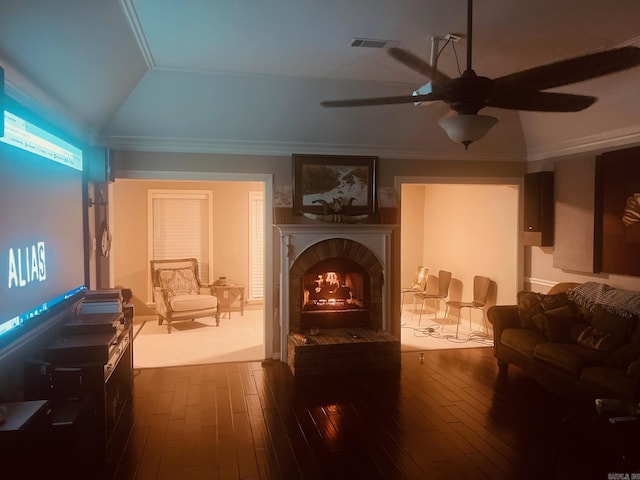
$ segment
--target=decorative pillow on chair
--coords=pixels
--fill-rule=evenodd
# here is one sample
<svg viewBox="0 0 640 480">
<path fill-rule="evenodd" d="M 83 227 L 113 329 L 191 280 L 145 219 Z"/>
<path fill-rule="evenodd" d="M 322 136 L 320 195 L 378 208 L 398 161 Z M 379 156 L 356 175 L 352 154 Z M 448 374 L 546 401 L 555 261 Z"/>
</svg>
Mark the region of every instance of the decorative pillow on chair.
<svg viewBox="0 0 640 480">
<path fill-rule="evenodd" d="M 158 275 L 160 286 L 171 296 L 191 294 L 199 294 L 199 286 L 193 270 L 189 268 L 182 268 L 180 269 L 162 269 L 158 271 Z"/>
</svg>

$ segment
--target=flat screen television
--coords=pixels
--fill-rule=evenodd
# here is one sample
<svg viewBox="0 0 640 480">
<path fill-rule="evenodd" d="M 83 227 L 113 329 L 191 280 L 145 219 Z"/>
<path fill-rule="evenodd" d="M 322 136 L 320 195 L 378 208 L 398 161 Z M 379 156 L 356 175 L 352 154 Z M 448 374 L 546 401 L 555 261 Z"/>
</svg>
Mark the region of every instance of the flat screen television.
<svg viewBox="0 0 640 480">
<path fill-rule="evenodd" d="M 81 298 L 86 290 L 85 231 L 86 220 L 83 202 L 86 188 L 83 181 L 83 151 L 51 126 L 37 118 L 16 102 L 5 96 L 4 133 L 0 140 L 0 349 L 31 330 L 47 322 L 53 315 Z"/>
</svg>

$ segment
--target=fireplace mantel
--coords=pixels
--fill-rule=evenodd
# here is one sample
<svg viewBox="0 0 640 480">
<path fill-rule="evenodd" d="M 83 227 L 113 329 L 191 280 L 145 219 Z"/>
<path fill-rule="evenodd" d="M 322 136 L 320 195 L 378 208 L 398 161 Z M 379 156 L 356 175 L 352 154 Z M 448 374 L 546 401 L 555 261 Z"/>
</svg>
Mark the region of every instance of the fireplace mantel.
<svg viewBox="0 0 640 480">
<path fill-rule="evenodd" d="M 390 279 L 390 266 L 392 250 L 391 245 L 391 234 L 398 225 L 382 224 L 306 224 L 276 224 L 280 234 L 280 272 L 279 319 L 281 331 L 281 360 L 287 362 L 287 346 L 291 323 L 290 298 L 290 274 L 291 268 L 303 252 L 317 244 L 332 239 L 346 239 L 363 246 L 375 256 L 382 267 L 382 279 Z M 381 322 L 382 330 L 388 330 L 391 316 L 390 307 L 390 300 L 391 294 L 388 281 L 383 281 L 382 292 L 382 315 Z"/>
<path fill-rule="evenodd" d="M 326 239 L 335 238 L 347 238 L 363 244 L 369 248 L 383 261 L 382 255 L 393 231 L 398 226 L 385 224 L 345 224 L 337 223 L 335 224 L 280 224 L 275 226 L 280 230 L 281 243 L 287 256 L 290 261 L 288 267 L 298 255 L 312 245 Z"/>
</svg>

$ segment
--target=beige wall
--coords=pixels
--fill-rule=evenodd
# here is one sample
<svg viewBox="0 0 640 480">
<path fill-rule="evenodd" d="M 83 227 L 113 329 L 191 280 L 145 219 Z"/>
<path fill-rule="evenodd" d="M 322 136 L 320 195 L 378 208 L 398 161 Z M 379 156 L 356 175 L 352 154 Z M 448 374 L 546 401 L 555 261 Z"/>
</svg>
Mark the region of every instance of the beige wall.
<svg viewBox="0 0 640 480">
<path fill-rule="evenodd" d="M 146 172 L 154 172 L 153 178 L 196 178 L 199 173 L 214 173 L 218 176 L 270 175 L 274 185 L 292 185 L 293 179 L 291 155 L 278 156 L 133 152 L 114 152 L 117 185 L 125 178 L 145 178 Z M 405 183 L 425 183 L 421 178 L 440 179 L 440 183 L 448 184 L 465 183 L 456 179 L 475 179 L 475 183 L 499 184 L 510 183 L 522 177 L 527 168 L 525 163 L 519 160 L 509 161 L 451 161 L 387 158 L 380 157 L 377 164 L 377 187 L 399 187 Z M 146 249 L 136 246 L 129 250 L 117 242 L 125 242 L 114 230 L 115 256 L 114 270 L 118 282 L 136 285 L 144 285 L 146 281 Z M 516 288 L 507 286 L 518 281 L 504 278 L 499 271 L 503 260 L 507 270 L 513 269 L 517 278 L 521 273 L 522 254 L 501 247 L 501 253 L 492 259 L 491 277 L 497 279 L 499 296 L 515 296 L 508 293 Z M 272 319 L 273 341 L 272 352 L 277 359 L 280 351 L 277 309 L 279 252 L 279 238 L 274 228 L 272 240 L 272 275 L 264 280 L 273 287 L 273 308 L 265 312 L 265 318 Z M 402 250 L 407 251 L 407 247 L 400 245 L 412 234 L 401 234 L 398 228 L 393 237 L 393 257 L 389 281 L 392 289 L 392 303 L 398 306 L 400 299 Z M 456 278 L 469 285 L 473 275 L 484 269 L 484 265 L 474 263 L 472 267 L 466 268 L 467 263 L 454 259 L 448 262 L 435 257 L 428 257 L 431 268 L 451 268 Z M 133 213 L 135 209 L 122 207 L 114 214 L 116 230 L 127 229 L 146 238 L 146 229 L 140 230 L 140 222 L 146 223 L 146 218 Z M 392 333 L 400 335 L 400 309 L 394 309 L 390 327 Z M 482 233 L 497 231 L 495 226 L 479 232 L 471 231 L 465 238 L 473 240 L 480 238 Z M 429 206 L 423 200 L 413 212 L 417 216 L 425 216 L 420 210 Z M 421 223 L 420 231 L 413 234 L 413 238 L 421 238 L 429 233 Z M 518 209 L 516 197 L 511 197 L 503 203 Z M 147 202 L 137 192 L 130 202 Z M 472 258 L 483 253 L 473 250 L 469 254 Z M 423 196 L 418 187 L 412 194 Z M 443 223 L 433 221 L 432 225 L 437 228 Z M 494 219 L 503 217 L 501 213 L 490 217 Z M 512 231 L 519 232 L 519 228 L 512 225 Z M 489 209 L 497 209 L 498 205 L 489 205 Z M 455 217 L 453 211 L 445 215 Z M 459 157 L 465 158 L 462 149 Z M 470 199 L 471 204 L 478 199 Z"/>
<path fill-rule="evenodd" d="M 527 287 L 534 291 L 546 292 L 553 284 L 560 282 L 579 282 L 594 281 L 625 289 L 640 291 L 640 277 L 636 277 L 603 273 L 584 272 L 579 269 L 555 268 L 554 263 L 559 265 L 558 259 L 554 262 L 555 246 L 550 247 L 525 247 L 525 278 Z M 528 167 L 529 171 L 555 170 L 557 165 L 573 168 L 593 169 L 595 154 L 581 154 L 570 158 L 549 159 L 530 163 Z M 566 221 L 573 222 L 574 232 L 578 230 L 587 235 L 593 235 L 593 206 L 588 212 L 583 200 L 576 208 L 576 215 Z M 586 172 L 577 170 L 573 180 L 582 182 L 577 186 L 572 184 L 569 188 L 595 188 L 594 184 L 589 186 L 584 179 Z M 556 199 L 564 199 L 568 196 L 580 197 L 575 200 L 582 200 L 588 192 L 577 190 L 576 193 L 558 192 L 556 182 Z M 565 224 L 560 228 L 555 229 L 556 236 L 555 243 L 561 242 L 562 249 L 567 248 L 562 244 L 565 239 L 559 239 L 556 235 L 562 235 L 566 228 Z M 563 208 L 561 219 L 563 223 L 567 217 Z M 589 264 L 589 258 L 580 262 L 585 265 Z M 594 181 L 595 175 L 589 177 Z"/>
<path fill-rule="evenodd" d="M 425 263 L 435 272 L 439 269 L 449 269 L 462 286 L 461 297 L 469 298 L 473 275 L 483 273 L 495 279 L 497 287 L 495 302 L 513 303 L 517 289 L 528 287 L 543 292 L 556 282 L 596 280 L 623 288 L 640 290 L 640 278 L 564 271 L 553 267 L 553 247 L 516 247 L 521 228 L 518 218 L 519 206 L 517 189 L 513 187 L 526 171 L 553 169 L 555 159 L 527 164 L 523 162 L 439 161 L 379 158 L 377 168 L 377 186 L 402 188 L 401 205 L 401 229 L 394 233 L 393 262 L 391 274 L 392 300 L 396 306 L 400 300 L 400 286 L 410 283 L 417 263 Z M 128 192 L 129 199 L 117 199 L 125 185 L 123 178 L 144 178 L 144 172 L 162 172 L 162 178 L 191 178 L 200 171 L 236 177 L 248 174 L 269 174 L 276 185 L 291 185 L 293 181 L 291 156 L 280 156 L 185 154 L 141 152 L 116 152 L 115 212 L 112 226 L 114 230 L 114 269 L 116 282 L 139 289 L 147 283 L 146 224 L 146 193 L 136 189 Z M 273 319 L 273 351 L 276 356 L 280 353 L 277 312 L 277 294 L 279 255 L 279 238 L 274 231 L 272 253 L 273 276 L 264 280 L 273 286 L 275 310 L 266 312 L 266 318 Z M 391 331 L 399 335 L 400 313 L 394 309 Z M 222 198 L 226 201 L 235 193 L 216 191 L 214 200 Z M 232 252 L 244 249 L 238 244 L 228 248 Z M 226 272 L 214 274 L 231 276 L 224 262 Z M 447 249 L 455 246 L 455 254 L 448 254 Z M 223 260 L 235 265 L 230 256 Z M 142 243 L 134 239 L 145 238 Z M 127 238 L 134 238 L 130 244 Z"/>
<path fill-rule="evenodd" d="M 394 187 L 399 191 L 402 184 L 418 184 L 404 191 L 400 200 L 402 232 L 395 235 L 391 284 L 394 305 L 399 305 L 401 284 L 409 283 L 420 258 L 435 271 L 440 268 L 450 269 L 463 286 L 462 296 L 466 299 L 471 293 L 464 287 L 471 284 L 474 273 L 484 273 L 495 279 L 497 286 L 496 299 L 497 303 L 513 303 L 516 291 L 535 279 L 532 289 L 543 291 L 557 282 L 596 280 L 624 288 L 640 290 L 640 278 L 609 275 L 598 275 L 564 271 L 553 267 L 553 248 L 519 247 L 518 238 L 522 228 L 519 221 L 509 228 L 510 221 L 520 210 L 515 186 L 527 170 L 554 168 L 554 159 L 529 165 L 523 162 L 463 161 L 432 161 L 380 158 L 378 162 L 377 183 L 378 187 Z M 291 155 L 279 156 L 157 153 L 147 152 L 115 152 L 117 187 L 123 178 L 140 178 L 140 172 L 163 172 L 162 178 L 183 178 L 185 173 L 208 172 L 236 177 L 249 174 L 270 175 L 275 185 L 291 185 L 293 181 Z M 142 286 L 146 281 L 146 250 L 136 242 L 131 249 L 118 247 L 122 239 L 118 232 L 123 229 L 138 232 L 138 222 L 146 222 L 146 217 L 134 212 L 141 207 L 130 204 L 142 201 L 133 197 L 126 208 L 121 206 L 114 214 L 114 240 L 116 267 L 119 282 Z M 266 278 L 268 291 L 273 297 L 273 310 L 265 313 L 266 319 L 273 319 L 273 351 L 276 358 L 280 350 L 277 310 L 278 272 L 274 267 L 271 277 Z M 279 263 L 279 236 L 273 231 L 272 257 L 266 260 L 277 267 Z M 470 184 L 503 185 L 491 194 L 472 189 Z M 444 251 L 455 244 L 444 237 L 454 232 L 458 252 L 450 257 Z M 400 309 L 393 308 L 392 331 L 399 333 Z M 438 184 L 461 185 L 461 191 L 437 189 Z M 424 246 L 422 251 L 405 251 L 413 241 Z M 430 205 L 440 198 L 450 199 L 436 209 Z M 483 204 L 484 208 L 471 214 L 476 206 Z M 459 218 L 464 219 L 456 225 L 450 222 Z M 411 199 L 424 198 L 415 205 Z M 425 223 L 414 222 L 421 217 Z"/>
<path fill-rule="evenodd" d="M 425 264 L 424 252 L 422 246 L 424 245 L 425 203 L 425 185 L 421 184 L 406 184 L 402 186 L 401 195 L 401 205 L 400 222 L 402 234 L 401 237 L 401 256 L 402 260 L 401 275 L 401 283 L 402 287 L 410 287 L 417 268 L 419 266 L 430 266 Z M 412 301 L 407 294 L 404 300 L 406 303 Z"/>
<path fill-rule="evenodd" d="M 553 247 L 530 247 L 530 260 L 529 271 L 525 273 L 531 278 L 531 290 L 537 291 L 546 292 L 551 285 L 560 282 L 580 282 L 593 281 L 601 283 L 605 283 L 614 287 L 630 290 L 640 291 L 640 277 L 636 277 L 601 273 L 585 273 L 558 269 L 553 266 Z"/>
<path fill-rule="evenodd" d="M 492 294 L 492 303 L 513 303 L 519 288 L 518 243 L 519 228 L 518 187 L 511 185 L 438 184 L 407 184 L 402 186 L 401 230 L 402 234 L 402 280 L 408 285 L 417 265 L 421 264 L 430 267 L 430 275 L 437 276 L 439 269 L 451 271 L 453 275 L 450 294 L 451 299 L 471 300 L 473 296 L 473 276 L 478 275 L 487 276 L 493 280 L 495 289 Z"/>
<path fill-rule="evenodd" d="M 248 232 L 249 191 L 253 190 L 264 191 L 264 184 L 259 182 L 211 181 L 202 182 L 194 181 L 135 180 L 118 179 L 113 185 L 112 193 L 113 213 L 112 229 L 113 233 L 113 280 L 115 285 L 131 288 L 134 294 L 134 303 L 137 315 L 153 314 L 153 310 L 147 309 L 149 282 L 148 263 L 149 259 L 148 246 L 148 191 L 152 189 L 172 190 L 207 190 L 213 193 L 213 240 L 212 279 L 225 275 L 230 282 L 248 285 L 248 253 L 249 249 Z"/>
</svg>

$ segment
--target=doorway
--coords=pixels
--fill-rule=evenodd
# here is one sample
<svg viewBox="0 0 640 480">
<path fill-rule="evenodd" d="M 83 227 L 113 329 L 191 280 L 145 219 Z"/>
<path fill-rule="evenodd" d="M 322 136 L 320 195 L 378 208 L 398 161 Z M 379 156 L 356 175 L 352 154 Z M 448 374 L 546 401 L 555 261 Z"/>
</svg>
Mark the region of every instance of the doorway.
<svg viewBox="0 0 640 480">
<path fill-rule="evenodd" d="M 476 183 L 460 181 L 445 183 L 440 179 L 420 179 L 400 182 L 401 202 L 400 222 L 401 226 L 401 287 L 410 286 L 418 266 L 429 267 L 427 286 L 430 292 L 438 291 L 438 270 L 446 270 L 453 274 L 447 299 L 469 301 L 473 299 L 473 278 L 478 274 L 492 279 L 488 305 L 511 303 L 515 301 L 521 274 L 521 256 L 519 252 L 520 199 L 520 180 L 507 179 L 501 183 Z M 460 321 L 466 328 L 464 336 L 455 338 L 459 312 L 449 312 L 449 318 L 444 318 L 445 302 L 427 301 L 424 310 L 420 311 L 421 303 L 413 304 L 413 295 L 405 295 L 405 303 L 402 307 L 401 319 L 403 343 L 425 344 L 425 348 L 450 348 L 482 346 L 485 342 L 474 345 L 467 333 L 485 330 L 482 312 L 463 310 Z M 435 342 L 433 338 L 441 338 L 449 341 Z M 427 337 L 423 342 L 415 336 Z"/>
<path fill-rule="evenodd" d="M 145 178 L 119 178 L 112 186 L 113 221 L 112 276 L 114 286 L 125 286 L 133 290 L 135 317 L 138 321 L 147 322 L 150 329 L 156 320 L 153 301 L 150 295 L 148 266 L 150 229 L 152 222 L 147 209 L 148 192 L 152 190 L 177 191 L 193 190 L 211 192 L 212 200 L 211 220 L 212 228 L 209 278 L 201 280 L 211 282 L 226 276 L 226 282 L 245 286 L 245 316 L 238 309 L 224 314 L 219 327 L 215 327 L 215 334 L 220 337 L 242 323 L 240 319 L 260 317 L 260 352 L 256 358 L 256 348 L 250 349 L 241 342 L 250 335 L 237 336 L 235 342 L 239 342 L 237 352 L 246 351 L 252 358 L 241 358 L 236 354 L 228 359 L 216 357 L 215 363 L 226 361 L 261 360 L 273 357 L 273 324 L 269 321 L 273 307 L 272 282 L 265 281 L 272 273 L 272 235 L 267 226 L 271 226 L 271 175 L 239 175 L 235 178 L 229 174 L 217 179 L 215 174 L 198 174 L 196 179 L 182 178 L 173 180 L 159 172 L 145 172 Z M 256 269 L 256 257 L 262 261 L 263 269 Z M 261 202 L 256 203 L 256 192 L 261 193 Z M 256 227 L 263 229 L 262 235 L 256 235 Z M 255 286 L 262 286 L 262 296 Z M 256 238 L 262 245 L 256 249 Z M 261 212 L 256 212 L 256 204 L 260 207 Z M 260 279 L 256 278 L 256 270 L 261 275 Z M 256 213 L 260 213 L 262 218 L 256 219 Z M 191 322 L 183 322 L 186 328 Z"/>
</svg>

